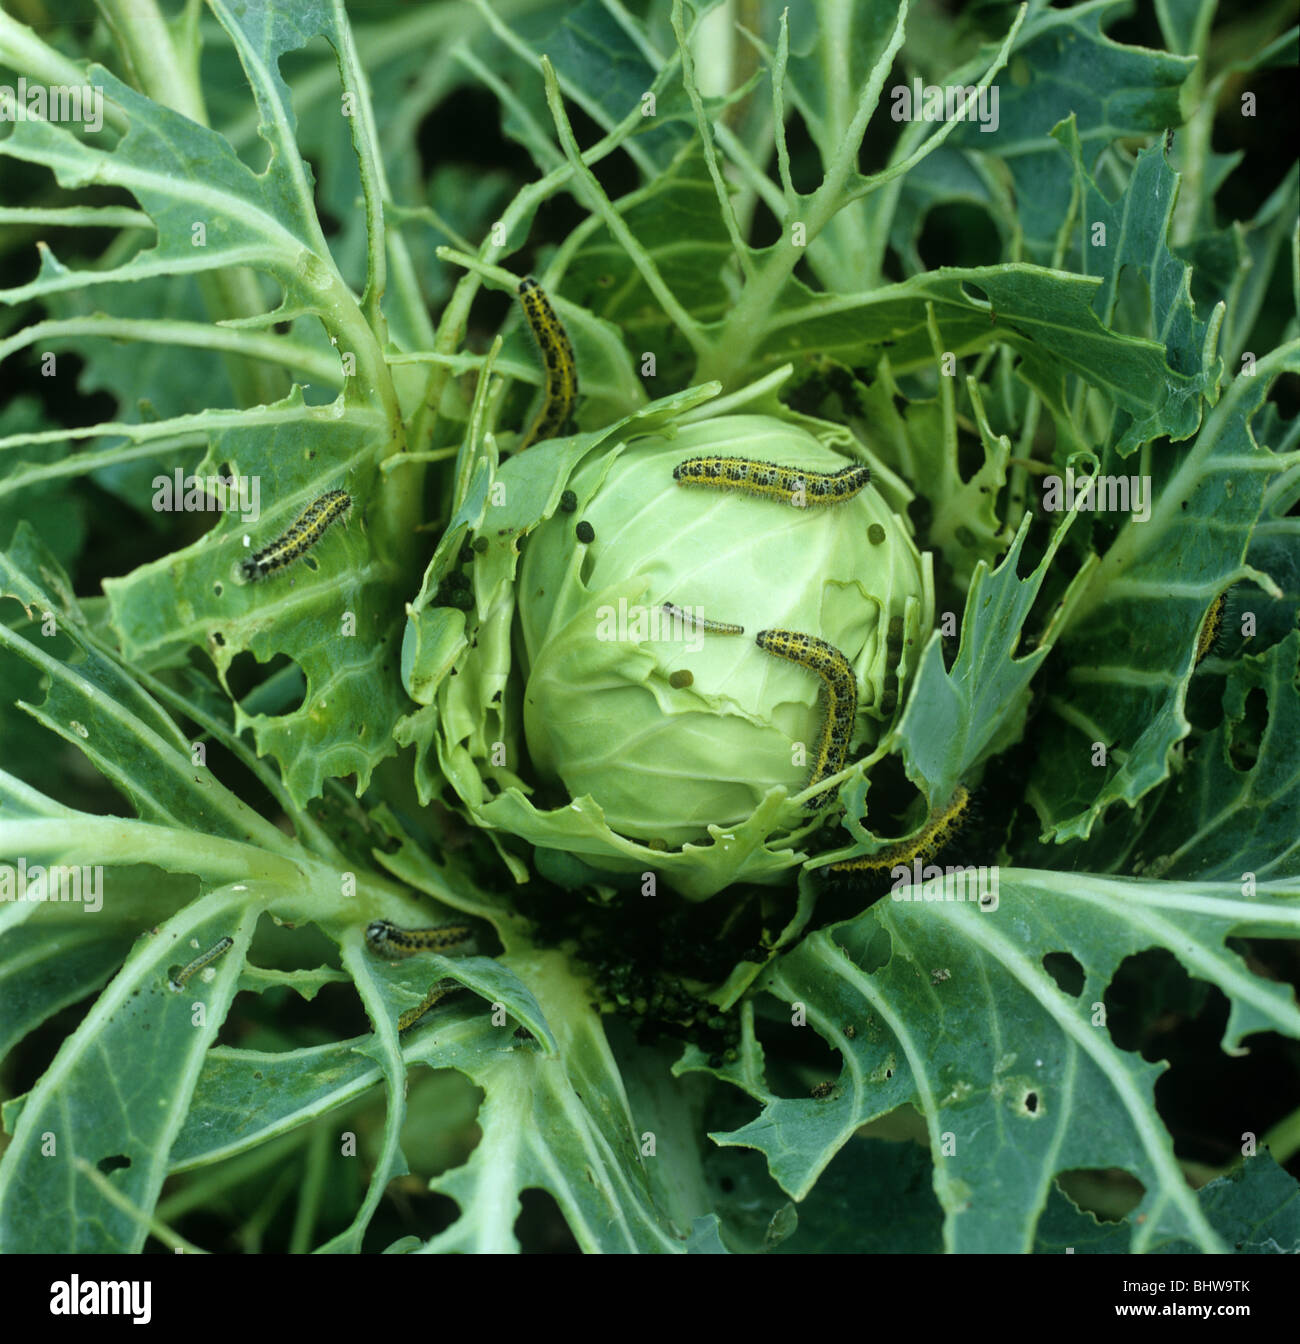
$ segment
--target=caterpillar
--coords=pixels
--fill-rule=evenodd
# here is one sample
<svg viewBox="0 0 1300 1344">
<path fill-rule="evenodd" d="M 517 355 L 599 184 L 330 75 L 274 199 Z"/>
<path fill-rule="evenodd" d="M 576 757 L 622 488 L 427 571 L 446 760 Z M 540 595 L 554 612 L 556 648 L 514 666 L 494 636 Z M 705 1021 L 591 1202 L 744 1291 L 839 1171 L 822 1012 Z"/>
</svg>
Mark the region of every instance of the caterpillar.
<svg viewBox="0 0 1300 1344">
<path fill-rule="evenodd" d="M 170 980 L 170 987 L 176 992 L 180 992 L 191 977 L 219 957 L 233 945 L 233 937 L 226 936 L 213 946 L 194 959 Z"/>
<path fill-rule="evenodd" d="M 699 457 L 686 460 L 674 468 L 673 477 L 680 485 L 695 485 L 738 492 L 778 500 L 797 508 L 838 503 L 856 496 L 871 481 L 870 469 L 864 466 L 847 466 L 833 473 L 811 471 L 738 457 Z"/>
<path fill-rule="evenodd" d="M 292 563 L 318 542 L 324 533 L 333 523 L 346 516 L 352 507 L 352 498 L 347 492 L 333 489 L 312 502 L 280 537 L 276 538 L 271 544 L 241 562 L 240 571 L 245 581 L 253 582 Z"/>
<path fill-rule="evenodd" d="M 662 606 L 663 611 L 671 617 L 682 621 L 704 631 L 729 635 L 744 634 L 744 626 L 713 621 L 694 616 L 686 610 L 671 603 L 664 602 Z"/>
<path fill-rule="evenodd" d="M 439 951 L 466 941 L 473 935 L 469 926 L 452 924 L 425 928 L 403 929 L 383 919 L 369 923 L 365 933 L 366 942 L 371 951 L 391 959 L 401 958 L 422 951 Z"/>
<path fill-rule="evenodd" d="M 545 392 L 541 405 L 519 446 L 520 451 L 541 440 L 555 437 L 563 428 L 574 406 L 578 391 L 578 381 L 574 353 L 567 333 L 542 289 L 531 276 L 519 283 L 518 294 L 528 325 L 541 351 L 546 368 Z"/>
<path fill-rule="evenodd" d="M 827 865 L 823 871 L 829 875 L 860 874 L 889 871 L 899 865 L 908 865 L 919 858 L 923 864 L 929 862 L 953 837 L 965 822 L 970 796 L 964 786 L 958 785 L 946 807 L 932 815 L 920 832 L 911 838 L 896 842 L 872 854 Z"/>
<path fill-rule="evenodd" d="M 434 983 L 419 1005 L 402 1013 L 398 1020 L 398 1032 L 403 1033 L 410 1029 L 419 1019 L 440 1001 L 452 993 L 463 988 L 456 980 L 444 979 Z"/>
<path fill-rule="evenodd" d="M 1199 631 L 1195 661 L 1197 666 L 1209 653 L 1218 639 L 1222 625 L 1226 594 L 1220 594 L 1211 605 L 1207 611 Z"/>
<path fill-rule="evenodd" d="M 808 787 L 815 786 L 842 769 L 852 735 L 857 708 L 857 683 L 854 671 L 845 655 L 828 642 L 807 634 L 781 630 L 764 630 L 756 635 L 756 644 L 767 652 L 807 668 L 822 680 L 826 698 L 826 708 Z M 809 810 L 819 809 L 832 801 L 834 794 L 828 790 L 806 803 Z"/>
</svg>

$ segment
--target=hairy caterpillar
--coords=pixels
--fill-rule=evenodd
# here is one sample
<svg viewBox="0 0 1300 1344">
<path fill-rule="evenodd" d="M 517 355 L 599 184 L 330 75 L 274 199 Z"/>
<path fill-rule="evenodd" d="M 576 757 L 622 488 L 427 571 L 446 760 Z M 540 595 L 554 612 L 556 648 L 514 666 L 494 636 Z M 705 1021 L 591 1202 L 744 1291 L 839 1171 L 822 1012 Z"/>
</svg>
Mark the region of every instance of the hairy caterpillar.
<svg viewBox="0 0 1300 1344">
<path fill-rule="evenodd" d="M 852 734 L 857 708 L 857 683 L 854 671 L 846 656 L 828 642 L 807 634 L 780 630 L 767 630 L 757 633 L 756 644 L 767 652 L 807 668 L 822 680 L 826 698 L 826 708 L 818 743 L 809 788 L 842 770 Z M 835 796 L 827 790 L 806 805 L 810 811 L 825 807 Z"/>
<path fill-rule="evenodd" d="M 1221 630 L 1226 597 L 1226 593 L 1218 596 L 1207 611 L 1199 631 L 1195 661 L 1197 666 L 1209 653 L 1218 639 Z"/>
<path fill-rule="evenodd" d="M 578 392 L 578 383 L 574 353 L 568 335 L 542 289 L 533 278 L 527 277 L 519 283 L 518 294 L 529 327 L 541 351 L 546 369 L 545 391 L 542 404 L 519 444 L 520 451 L 539 441 L 554 437 L 561 431 L 573 408 Z"/>
<path fill-rule="evenodd" d="M 292 563 L 318 542 L 324 533 L 333 523 L 346 516 L 352 506 L 352 498 L 347 492 L 333 489 L 312 502 L 279 538 L 250 557 L 244 558 L 240 565 L 240 572 L 245 581 L 253 582 Z"/>
<path fill-rule="evenodd" d="M 809 506 L 834 504 L 854 497 L 871 481 L 870 469 L 864 466 L 847 466 L 833 473 L 811 471 L 770 463 L 735 457 L 700 457 L 686 460 L 674 468 L 674 479 L 681 485 L 695 485 L 740 492 L 773 499 L 801 508 Z"/>
<path fill-rule="evenodd" d="M 684 609 L 666 601 L 661 607 L 669 617 L 678 618 L 698 629 L 709 632 L 730 635 L 744 634 L 744 626 L 713 621 L 693 616 Z"/>
<path fill-rule="evenodd" d="M 918 858 L 926 864 L 950 841 L 964 823 L 970 796 L 964 786 L 958 785 L 946 807 L 932 815 L 920 832 L 909 839 L 896 842 L 872 854 L 827 865 L 824 872 L 833 875 L 887 872 L 899 865 L 908 865 Z"/>
<path fill-rule="evenodd" d="M 170 982 L 171 988 L 176 992 L 180 992 L 191 977 L 219 957 L 233 945 L 233 937 L 227 936 L 185 966 Z"/>
<path fill-rule="evenodd" d="M 372 952 L 393 959 L 408 956 L 421 951 L 439 951 L 466 941 L 473 935 L 469 926 L 452 924 L 425 928 L 403 929 L 383 919 L 369 923 L 365 933 L 366 942 Z"/>
<path fill-rule="evenodd" d="M 450 979 L 443 979 L 434 984 L 419 1005 L 402 1013 L 398 1020 L 399 1034 L 409 1030 L 418 1020 L 441 1000 L 456 991 L 463 988 L 457 981 Z"/>
</svg>

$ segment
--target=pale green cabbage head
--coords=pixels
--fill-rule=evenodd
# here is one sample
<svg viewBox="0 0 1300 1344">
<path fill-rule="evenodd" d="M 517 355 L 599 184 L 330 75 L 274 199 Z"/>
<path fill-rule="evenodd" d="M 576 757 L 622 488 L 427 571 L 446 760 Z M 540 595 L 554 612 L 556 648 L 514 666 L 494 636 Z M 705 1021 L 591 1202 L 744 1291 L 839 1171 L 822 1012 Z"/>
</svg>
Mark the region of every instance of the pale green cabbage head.
<svg viewBox="0 0 1300 1344">
<path fill-rule="evenodd" d="M 762 651 L 753 640 L 760 629 L 787 629 L 815 635 L 840 648 L 856 670 L 859 696 L 853 758 L 869 753 L 896 720 L 908 667 L 933 622 L 930 570 L 901 519 L 873 484 L 843 504 L 797 508 L 774 500 L 674 483 L 673 467 L 693 455 L 737 456 L 832 472 L 849 461 L 801 425 L 769 415 L 728 415 L 579 452 L 570 471 L 561 447 L 547 443 L 514 458 L 499 472 L 516 504 L 530 490 L 542 503 L 513 576 L 482 562 L 475 566 L 475 594 L 482 621 L 441 694 L 441 767 L 479 824 L 529 840 L 549 877 L 570 858 L 584 871 L 637 874 L 652 868 L 688 897 L 705 897 L 737 880 L 777 882 L 805 857 L 796 840 L 818 818 L 796 799 L 808 783 L 822 718 L 821 684 L 815 673 Z M 713 621 L 743 625 L 744 635 L 712 633 L 673 621 L 661 609 L 667 601 Z M 504 533 L 488 507 L 479 534 Z M 576 494 L 576 512 L 557 507 L 565 488 Z M 508 641 L 503 620 L 513 610 L 513 628 Z"/>
</svg>

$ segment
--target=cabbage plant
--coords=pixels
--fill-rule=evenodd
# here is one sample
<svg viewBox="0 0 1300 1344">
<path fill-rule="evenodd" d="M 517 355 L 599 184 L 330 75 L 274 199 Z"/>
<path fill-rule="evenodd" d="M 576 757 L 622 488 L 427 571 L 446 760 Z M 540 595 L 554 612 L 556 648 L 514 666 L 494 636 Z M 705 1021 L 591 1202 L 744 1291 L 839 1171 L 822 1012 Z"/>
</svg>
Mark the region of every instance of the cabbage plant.
<svg viewBox="0 0 1300 1344">
<path fill-rule="evenodd" d="M 431 5 L 101 0 L 83 25 L 36 0 L 0 16 L 0 1121 L 0 1250 L 1145 1252 L 1299 1250 L 1296 1108 L 1300 617 L 1296 173 L 1274 141 L 1295 34 L 1270 6 L 965 5 L 942 21 L 910 1 L 784 5 L 479 0 Z"/>
</svg>

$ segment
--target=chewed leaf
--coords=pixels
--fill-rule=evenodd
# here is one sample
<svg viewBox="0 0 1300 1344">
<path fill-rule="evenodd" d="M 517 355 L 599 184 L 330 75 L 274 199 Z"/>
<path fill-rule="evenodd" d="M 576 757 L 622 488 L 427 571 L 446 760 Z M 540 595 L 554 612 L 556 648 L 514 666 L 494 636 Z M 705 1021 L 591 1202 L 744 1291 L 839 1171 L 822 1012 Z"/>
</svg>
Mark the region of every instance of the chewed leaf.
<svg viewBox="0 0 1300 1344">
<path fill-rule="evenodd" d="M 1294 821 L 1300 812 L 1300 768 L 1288 745 L 1300 740 L 1300 633 L 1293 634 L 1258 657 L 1246 658 L 1231 669 L 1224 694 L 1225 720 L 1199 742 L 1182 772 L 1163 796 L 1134 853 L 1133 869 L 1149 877 L 1171 879 L 1237 879 L 1249 871 L 1260 881 L 1300 877 L 1300 838 Z M 1248 711 L 1248 702 L 1264 695 L 1264 722 Z"/>
<path fill-rule="evenodd" d="M 399 482 L 382 478 L 375 468 L 383 440 L 372 417 L 323 414 L 293 398 L 271 410 L 282 412 L 271 428 L 260 414 L 249 412 L 247 427 L 216 435 L 207 458 L 257 485 L 256 519 L 230 514 L 196 544 L 105 585 L 128 657 L 149 661 L 167 658 L 189 644 L 204 650 L 223 677 L 245 650 L 264 665 L 283 654 L 300 668 L 305 684 L 299 705 L 276 715 L 238 711 L 237 727 L 251 726 L 260 752 L 279 759 L 287 787 L 300 804 L 319 794 L 326 779 L 355 773 L 362 788 L 378 762 L 392 753 L 391 726 L 407 706 L 398 679 L 403 607 L 401 553 L 389 544 L 379 551 L 386 493 L 402 489 Z M 282 536 L 301 514 L 330 489 L 345 488 L 354 502 L 350 519 L 331 528 L 295 562 L 251 583 L 240 573 L 244 561 Z"/>
<path fill-rule="evenodd" d="M 1176 955 L 1191 976 L 1217 983 L 1233 1004 L 1222 1047 L 1233 1050 L 1252 1031 L 1300 1032 L 1300 1012 L 1288 987 L 1257 977 L 1225 941 L 1247 927 L 1257 936 L 1300 936 L 1300 908 L 1291 889 L 1274 884 L 1248 897 L 1224 882 L 1177 886 L 1021 870 L 992 871 L 998 898 L 986 908 L 961 899 L 960 885 L 933 902 L 916 889 L 847 924 L 813 934 L 776 966 L 765 984 L 781 1003 L 806 1005 L 808 1023 L 845 1056 L 838 1087 L 826 1100 L 770 1097 L 760 1117 L 716 1140 L 763 1150 L 773 1175 L 793 1198 L 802 1198 L 840 1147 L 865 1123 L 911 1102 L 924 1115 L 931 1142 L 935 1190 L 945 1211 L 948 1251 L 1026 1252 L 1053 1179 L 1061 1171 L 1119 1165 L 1137 1176 L 1146 1190 L 1127 1249 L 1138 1252 L 1175 1238 L 1207 1251 L 1222 1245 L 1179 1168 L 1155 1107 L 1155 1082 L 1164 1069 L 1118 1047 L 1107 1028 L 1102 999 L 1122 960 L 1153 946 Z M 1083 968 L 1082 986 L 1067 993 L 1043 966 L 1045 952 L 1069 952 Z M 867 949 L 882 927 L 893 951 L 886 966 L 873 970 Z"/>
<path fill-rule="evenodd" d="M 951 797 L 960 780 L 997 745 L 1004 746 L 1018 735 L 1027 708 L 1030 682 L 1052 648 L 1054 624 L 1034 648 L 1016 657 L 1016 649 L 1026 642 L 1025 622 L 1071 519 L 1067 517 L 1037 568 L 1022 581 L 1016 571 L 1028 532 L 1028 518 L 997 569 L 979 565 L 972 580 L 962 624 L 960 648 L 950 673 L 945 669 L 940 636 L 933 635 L 923 654 L 898 736 L 909 777 L 928 786 L 927 791 L 939 804 Z"/>
<path fill-rule="evenodd" d="M 1126 267 L 1140 275 L 1148 288 L 1150 312 L 1148 334 L 1164 342 L 1171 369 L 1196 377 L 1182 392 L 1184 413 L 1170 416 L 1170 438 L 1188 438 L 1199 424 L 1202 399 L 1212 405 L 1217 400 L 1222 364 L 1211 347 L 1209 322 L 1197 318 L 1190 291 L 1192 268 L 1169 252 L 1169 234 L 1178 188 L 1178 178 L 1168 164 L 1162 145 L 1140 151 L 1124 195 L 1112 206 L 1085 169 L 1076 121 L 1073 117 L 1052 132 L 1069 153 L 1085 199 L 1079 222 L 1085 235 L 1080 250 L 1080 269 L 1088 274 L 1101 264 L 1103 284 L 1096 301 L 1097 312 L 1109 326 L 1113 322 L 1122 272 Z M 1128 440 L 1131 448 L 1144 436 Z"/>
<path fill-rule="evenodd" d="M 1300 342 L 1270 354 L 1254 375 L 1235 378 L 1190 445 L 1169 448 L 1176 456 L 1146 483 L 1146 509 L 1125 519 L 1114 542 L 1093 570 L 1060 644 L 1070 664 L 1045 704 L 1055 723 L 1053 751 L 1036 768 L 1032 794 L 1046 833 L 1063 839 L 1088 836 L 1097 817 L 1114 802 L 1131 805 L 1168 776 L 1173 750 L 1191 728 L 1184 711 L 1187 682 L 1196 662 L 1198 635 L 1208 608 L 1234 580 L 1249 577 L 1265 586 L 1272 581 L 1245 567 L 1244 558 L 1273 477 L 1294 463 L 1296 457 L 1257 440 L 1252 426 L 1275 375 L 1300 368 Z"/>
</svg>

